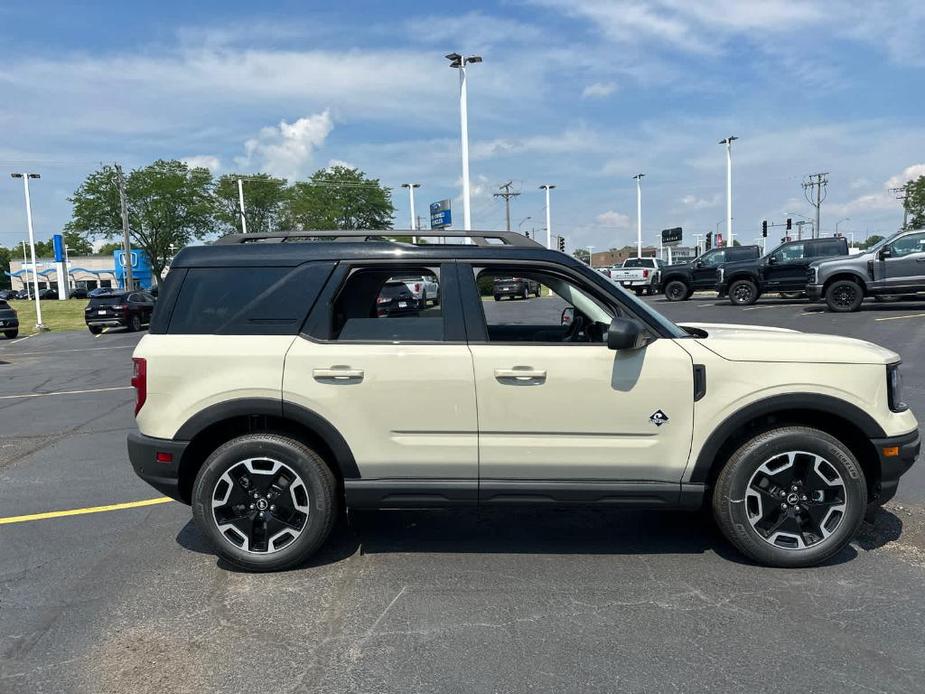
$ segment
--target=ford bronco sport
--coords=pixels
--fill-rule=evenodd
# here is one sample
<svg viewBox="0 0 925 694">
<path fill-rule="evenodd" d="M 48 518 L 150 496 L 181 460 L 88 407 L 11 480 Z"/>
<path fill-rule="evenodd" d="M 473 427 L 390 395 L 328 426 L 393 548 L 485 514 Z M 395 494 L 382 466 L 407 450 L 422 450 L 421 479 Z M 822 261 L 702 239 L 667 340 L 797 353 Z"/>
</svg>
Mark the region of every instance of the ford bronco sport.
<svg viewBox="0 0 925 694">
<path fill-rule="evenodd" d="M 692 509 L 708 504 L 723 534 L 747 557 L 767 565 L 793 567 L 823 562 L 850 542 L 868 510 L 894 496 L 900 476 L 913 464 L 920 446 L 916 419 L 903 402 L 898 354 L 859 340 L 778 329 L 725 325 L 675 325 L 583 263 L 510 232 L 439 232 L 439 237 L 472 238 L 474 245 L 396 243 L 370 232 L 309 232 L 228 236 L 211 246 L 185 248 L 175 257 L 149 328 L 133 355 L 138 432 L 128 436 L 128 454 L 137 473 L 153 487 L 191 506 L 197 525 L 220 555 L 240 567 L 262 571 L 296 566 L 322 546 L 341 508 L 435 508 L 474 504 L 593 504 Z M 441 304 L 400 315 L 380 314 L 375 304 L 384 284 L 412 273 L 437 277 Z M 526 277 L 550 290 L 534 302 L 483 302 L 478 287 L 510 276 Z M 428 403 L 411 415 L 398 401 Z"/>
</svg>

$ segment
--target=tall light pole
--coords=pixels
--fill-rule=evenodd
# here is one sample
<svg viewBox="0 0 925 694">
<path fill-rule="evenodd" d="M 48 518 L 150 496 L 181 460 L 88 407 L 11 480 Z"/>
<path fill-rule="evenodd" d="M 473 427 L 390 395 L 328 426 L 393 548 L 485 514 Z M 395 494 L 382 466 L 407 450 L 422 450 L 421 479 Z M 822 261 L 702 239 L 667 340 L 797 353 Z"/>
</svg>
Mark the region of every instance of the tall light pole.
<svg viewBox="0 0 925 694">
<path fill-rule="evenodd" d="M 39 179 L 40 175 L 36 173 L 21 172 L 21 173 L 11 173 L 12 178 L 21 178 L 23 181 L 28 232 L 33 271 L 34 295 L 36 307 L 36 330 L 47 330 L 42 320 L 37 273 L 33 224 L 29 183 L 29 179 Z"/>
<path fill-rule="evenodd" d="M 532 219 L 532 216 L 527 216 L 518 223 L 518 232 L 521 233 L 521 228 L 523 224 L 527 221 Z"/>
<path fill-rule="evenodd" d="M 26 245 L 25 241 L 21 241 L 23 256 L 23 260 L 22 271 L 26 272 L 25 279 L 21 280 L 23 284 L 23 286 L 27 292 L 28 299 L 31 300 L 32 298 L 32 293 L 29 287 L 28 272 L 25 268 L 28 263 L 27 256 Z M 35 268 L 33 265 L 33 275 L 35 275 Z"/>
<path fill-rule="evenodd" d="M 243 178 L 237 178 L 237 183 L 239 198 L 239 206 L 242 230 L 245 235 L 247 231 L 243 186 Z"/>
<path fill-rule="evenodd" d="M 460 111 L 461 144 L 463 191 L 463 206 L 464 230 L 471 230 L 470 186 L 469 173 L 469 158 L 467 100 L 467 74 L 466 65 L 474 63 L 482 63 L 482 57 L 474 55 L 465 57 L 457 53 L 452 53 L 445 56 L 450 62 L 450 67 L 458 69 L 460 78 L 460 94 L 459 99 Z M 471 243 L 470 239 L 466 238 L 466 243 Z"/>
<path fill-rule="evenodd" d="M 727 239 L 726 246 L 733 247 L 733 227 L 732 222 L 733 218 L 732 209 L 732 157 L 731 152 L 732 142 L 738 139 L 736 136 L 729 136 L 718 142 L 726 145 L 727 162 L 726 199 L 727 215 L 726 213 L 727 232 Z"/>
<path fill-rule="evenodd" d="M 846 217 L 841 219 L 836 222 L 835 227 L 835 234 L 837 237 L 838 233 L 838 228 L 839 224 L 845 221 L 850 221 L 850 217 Z"/>
<path fill-rule="evenodd" d="M 409 193 L 410 224 L 409 228 L 413 231 L 417 231 L 417 229 L 414 194 L 414 189 L 421 187 L 421 184 L 415 183 L 404 183 L 400 186 L 408 189 Z M 413 243 L 417 244 L 417 236 L 413 235 L 412 239 Z"/>
<path fill-rule="evenodd" d="M 541 189 L 545 189 L 546 213 L 547 248 L 548 249 L 552 249 L 551 215 L 550 200 L 550 191 L 556 187 L 555 185 L 548 184 L 544 184 L 538 187 Z"/>
<path fill-rule="evenodd" d="M 590 245 L 586 247 L 588 250 L 588 265 L 593 268 L 593 262 L 592 264 L 593 256 L 593 251 L 594 245 Z"/>
<path fill-rule="evenodd" d="M 643 173 L 639 173 L 632 178 L 636 181 L 637 197 L 637 257 L 642 257 L 642 218 L 641 220 L 642 210 L 641 179 L 646 175 Z"/>
</svg>

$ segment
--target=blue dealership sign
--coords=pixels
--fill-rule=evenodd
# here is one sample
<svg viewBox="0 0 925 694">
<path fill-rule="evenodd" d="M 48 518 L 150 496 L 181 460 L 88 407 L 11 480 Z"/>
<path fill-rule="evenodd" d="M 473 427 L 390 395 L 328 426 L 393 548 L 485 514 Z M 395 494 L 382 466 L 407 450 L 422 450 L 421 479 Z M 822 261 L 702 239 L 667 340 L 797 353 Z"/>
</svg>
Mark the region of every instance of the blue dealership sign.
<svg viewBox="0 0 925 694">
<path fill-rule="evenodd" d="M 52 238 L 53 242 L 54 258 L 55 262 L 61 262 L 65 260 L 65 254 L 63 236 L 60 234 L 55 234 Z"/>
<path fill-rule="evenodd" d="M 147 288 L 152 286 L 153 278 L 152 268 L 147 255 L 143 250 L 133 249 L 131 252 L 131 264 L 133 279 L 135 283 L 138 287 Z M 114 270 L 117 282 L 120 287 L 125 288 L 125 269 L 127 258 L 123 250 L 116 250 L 113 252 L 114 260 Z"/>
<path fill-rule="evenodd" d="M 452 225 L 451 202 L 448 198 L 441 201 L 435 202 L 430 204 L 431 229 L 443 229 Z"/>
</svg>

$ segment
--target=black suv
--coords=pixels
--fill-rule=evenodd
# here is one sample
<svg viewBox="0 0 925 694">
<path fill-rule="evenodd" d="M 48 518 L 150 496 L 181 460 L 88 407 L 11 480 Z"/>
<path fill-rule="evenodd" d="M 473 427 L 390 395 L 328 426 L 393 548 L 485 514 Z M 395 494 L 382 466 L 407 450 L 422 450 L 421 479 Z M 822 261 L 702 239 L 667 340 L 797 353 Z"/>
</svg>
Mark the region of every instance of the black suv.
<svg viewBox="0 0 925 694">
<path fill-rule="evenodd" d="M 19 331 L 19 321 L 17 311 L 10 306 L 6 301 L 0 300 L 0 331 L 9 339 L 17 338 Z"/>
<path fill-rule="evenodd" d="M 768 292 L 801 292 L 805 290 L 808 266 L 813 262 L 822 258 L 848 255 L 847 239 L 832 237 L 785 242 L 764 256 L 753 260 L 729 262 L 720 267 L 716 289 L 720 297 L 728 294 L 730 302 L 736 305 L 753 305 L 761 295 Z"/>
<path fill-rule="evenodd" d="M 529 278 L 521 277 L 499 277 L 494 280 L 493 285 L 493 293 L 495 301 L 500 301 L 503 297 L 527 299 L 531 293 L 538 298 L 541 292 L 539 283 Z"/>
<path fill-rule="evenodd" d="M 689 262 L 669 265 L 662 269 L 662 285 L 665 296 L 669 301 L 687 300 L 697 290 L 713 290 L 716 286 L 718 268 L 726 262 L 758 259 L 762 253 L 759 245 L 752 246 L 738 246 L 710 249 Z"/>
<path fill-rule="evenodd" d="M 89 303 L 85 309 L 85 322 L 91 334 L 100 334 L 105 327 L 124 327 L 131 331 L 137 331 L 150 322 L 156 299 L 144 292 L 138 291 L 129 293 L 112 293 L 91 297 Z"/>
</svg>

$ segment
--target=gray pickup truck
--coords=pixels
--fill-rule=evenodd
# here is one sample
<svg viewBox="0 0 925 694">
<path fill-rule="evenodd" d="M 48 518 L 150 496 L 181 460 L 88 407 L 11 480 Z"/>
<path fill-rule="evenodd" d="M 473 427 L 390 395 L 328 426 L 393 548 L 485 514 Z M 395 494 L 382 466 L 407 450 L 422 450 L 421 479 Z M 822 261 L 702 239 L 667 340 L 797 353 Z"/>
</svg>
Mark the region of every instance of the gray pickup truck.
<svg viewBox="0 0 925 694">
<path fill-rule="evenodd" d="M 827 259 L 811 263 L 808 269 L 806 293 L 813 300 L 824 300 L 830 311 L 841 312 L 857 311 L 865 297 L 905 296 L 925 290 L 925 229 L 901 231 L 881 241 L 863 253 L 857 255 Z"/>
</svg>

